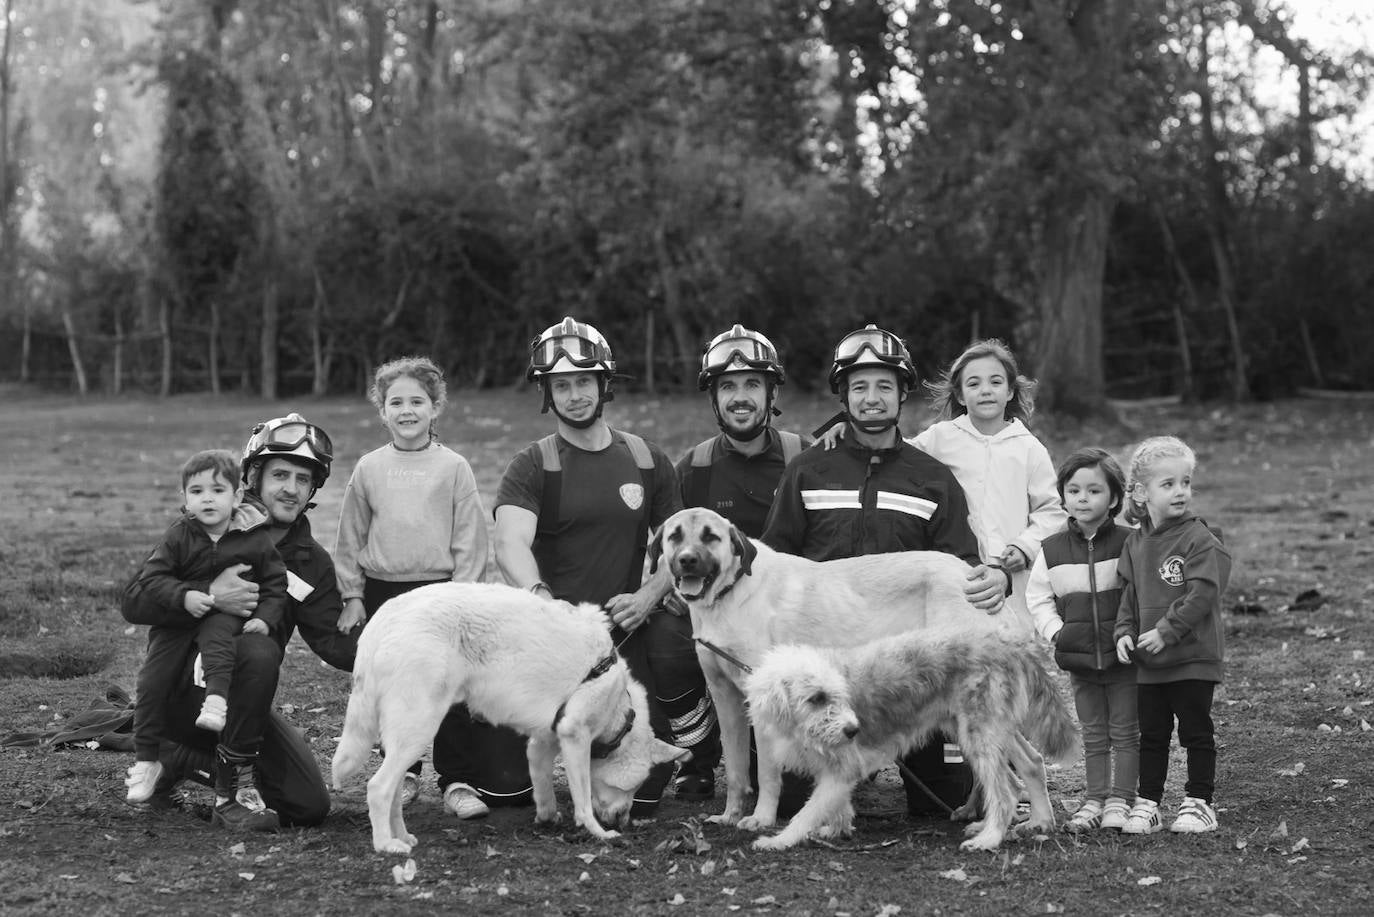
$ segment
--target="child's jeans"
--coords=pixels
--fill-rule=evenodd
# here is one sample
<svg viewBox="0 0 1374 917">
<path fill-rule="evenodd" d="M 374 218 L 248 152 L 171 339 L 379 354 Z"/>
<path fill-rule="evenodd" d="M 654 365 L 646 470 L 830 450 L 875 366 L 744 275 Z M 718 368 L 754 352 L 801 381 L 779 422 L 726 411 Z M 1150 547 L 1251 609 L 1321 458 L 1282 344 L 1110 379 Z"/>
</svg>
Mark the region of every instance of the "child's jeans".
<svg viewBox="0 0 1374 917">
<path fill-rule="evenodd" d="M 1133 680 L 1102 683 L 1073 675 L 1071 679 L 1077 714 L 1081 724 L 1086 776 L 1085 798 L 1101 802 L 1111 796 L 1133 801 L 1140 767 L 1140 731 L 1137 713 L 1137 686 Z"/>
<path fill-rule="evenodd" d="M 1184 794 L 1211 803 L 1214 791 L 1216 760 L 1215 734 L 1210 712 L 1216 683 L 1202 680 L 1183 680 L 1175 682 L 1137 685 L 1137 702 L 1141 736 L 1139 796 L 1158 802 L 1162 800 L 1167 775 L 1170 744 L 1176 719 L 1180 745 L 1186 750 L 1187 774 Z"/>
</svg>

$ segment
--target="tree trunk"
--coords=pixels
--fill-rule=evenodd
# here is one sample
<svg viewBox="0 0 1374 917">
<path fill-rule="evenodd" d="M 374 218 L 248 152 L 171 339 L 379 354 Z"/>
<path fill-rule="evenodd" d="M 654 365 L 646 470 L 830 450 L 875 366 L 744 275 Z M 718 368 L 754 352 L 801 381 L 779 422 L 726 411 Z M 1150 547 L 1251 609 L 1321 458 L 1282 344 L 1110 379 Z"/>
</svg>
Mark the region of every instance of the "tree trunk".
<svg viewBox="0 0 1374 917">
<path fill-rule="evenodd" d="M 1035 368 L 1040 385 L 1037 391 L 1037 404 L 1079 417 L 1108 414 L 1102 358 L 1102 286 L 1110 219 L 1114 203 L 1105 195 L 1087 191 L 1080 207 L 1075 210 L 1065 208 L 1051 214 L 1044 227 L 1037 257 L 1041 265 L 1035 292 L 1035 313 L 1039 322 L 1035 346 Z"/>
<path fill-rule="evenodd" d="M 260 391 L 263 399 L 272 400 L 277 399 L 278 356 L 277 345 L 279 334 L 279 313 L 278 290 L 276 281 L 272 276 L 268 276 L 264 284 L 260 333 L 259 338 L 261 370 Z"/>
<path fill-rule="evenodd" d="M 1177 249 L 1174 237 L 1162 207 L 1155 203 L 1153 209 L 1160 228 L 1166 251 L 1172 262 L 1183 290 L 1183 300 L 1195 315 L 1200 309 L 1200 302 L 1190 274 Z M 1177 298 L 1172 298 L 1172 311 L 1177 337 L 1182 377 L 1179 394 L 1182 401 L 1189 402 L 1196 398 L 1196 393 L 1190 346 L 1184 314 Z"/>
<path fill-rule="evenodd" d="M 87 395 L 89 391 L 88 381 L 80 350 L 74 323 L 69 308 L 63 308 L 61 314 L 62 321 L 69 352 L 72 362 L 74 375 L 79 394 L 83 396 Z"/>
<path fill-rule="evenodd" d="M 167 297 L 162 296 L 159 303 L 159 325 L 161 341 L 161 375 L 159 393 L 161 397 L 167 397 L 171 394 L 173 369 L 172 351 L 173 346 L 171 330 L 170 304 Z"/>
<path fill-rule="evenodd" d="M 675 344 L 674 349 L 680 363 L 686 360 L 691 351 L 687 345 L 688 335 L 684 320 L 685 310 L 683 305 L 676 271 L 670 256 L 663 227 L 659 224 L 654 235 L 655 252 L 660 278 L 664 292 L 665 313 Z"/>
<path fill-rule="evenodd" d="M 312 361 L 312 394 L 317 397 L 322 397 L 327 393 L 328 363 L 323 344 L 323 333 L 322 326 L 324 318 L 325 292 L 317 269 L 312 269 L 314 281 L 314 293 L 310 318 L 310 330 Z"/>
<path fill-rule="evenodd" d="M 1230 207 L 1214 120 L 1214 109 L 1210 86 L 1209 24 L 1204 22 L 1203 34 L 1199 43 L 1198 88 L 1200 99 L 1200 125 L 1203 160 L 1205 223 L 1217 274 L 1217 298 L 1225 315 L 1232 360 L 1232 397 L 1236 400 L 1248 400 L 1249 391 L 1246 356 L 1240 335 L 1236 312 L 1234 275 L 1230 238 Z"/>
<path fill-rule="evenodd" d="M 112 394 L 117 395 L 121 394 L 122 388 L 123 360 L 125 337 L 122 316 L 116 311 L 114 318 L 114 326 L 115 330 L 112 349 L 113 367 Z"/>
<path fill-rule="evenodd" d="M 221 394 L 219 354 L 220 308 L 216 298 L 211 297 L 210 306 L 210 322 L 208 336 L 208 368 L 211 393 L 217 396 Z"/>
</svg>

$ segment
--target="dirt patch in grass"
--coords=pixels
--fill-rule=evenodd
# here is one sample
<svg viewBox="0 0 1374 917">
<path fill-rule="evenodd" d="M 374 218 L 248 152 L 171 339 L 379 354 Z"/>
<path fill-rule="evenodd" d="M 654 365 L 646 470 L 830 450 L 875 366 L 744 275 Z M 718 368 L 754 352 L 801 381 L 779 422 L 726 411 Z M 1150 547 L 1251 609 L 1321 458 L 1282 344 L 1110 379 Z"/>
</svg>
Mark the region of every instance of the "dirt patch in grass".
<svg viewBox="0 0 1374 917">
<path fill-rule="evenodd" d="M 432 782 L 407 816 L 420 839 L 412 882 L 396 884 L 391 871 L 405 859 L 371 853 L 362 783 L 345 788 L 324 826 L 270 837 L 236 837 L 208 827 L 208 791 L 193 787 L 186 809 L 159 815 L 124 804 L 122 779 L 129 755 L 81 747 L 0 750 L 0 845 L 3 849 L 3 911 L 16 914 L 347 913 L 414 912 L 891 914 L 943 914 L 1368 913 L 1371 803 L 1371 558 L 1374 554 L 1374 430 L 1359 406 L 1295 401 L 1240 408 L 1151 407 L 1126 412 L 1124 426 L 1089 428 L 1043 419 L 1039 427 L 1057 457 L 1076 445 L 1099 444 L 1123 455 L 1141 435 L 1169 432 L 1185 437 L 1199 452 L 1197 509 L 1225 531 L 1237 561 L 1227 605 L 1228 678 L 1217 696 L 1219 833 L 1198 837 L 1042 836 L 1011 842 L 991 856 L 959 853 L 957 825 L 906 818 L 894 772 L 884 772 L 857 793 L 858 831 L 853 839 L 780 854 L 755 854 L 747 834 L 703 822 L 720 804 L 666 800 L 657 818 L 635 825 L 621 845 L 604 846 L 573 830 L 535 830 L 529 809 L 498 811 L 485 821 L 461 823 L 444 814 Z M 216 446 L 240 448 L 254 419 L 298 408 L 330 430 L 343 453 L 312 517 L 328 545 L 348 470 L 359 455 L 383 441 L 373 413 L 361 400 L 272 406 L 202 398 L 84 403 L 19 397 L 0 406 L 8 459 L 0 468 L 7 520 L 0 530 L 0 636 L 9 659 L 88 659 L 93 671 L 73 677 L 12 671 L 0 684 L 1 731 L 50 729 L 86 707 L 110 681 L 131 688 L 145 634 L 124 624 L 115 606 L 118 587 L 176 511 L 175 469 L 194 450 Z M 442 426 L 445 440 L 470 458 L 488 501 L 511 453 L 546 431 L 532 394 L 457 394 Z M 326 771 L 341 725 L 348 680 L 297 643 L 289 651 L 276 703 L 308 737 Z M 702 401 L 629 395 L 612 405 L 611 422 L 657 439 L 675 456 L 712 431 Z M 790 426 L 807 429 L 833 410 L 830 400 L 785 402 Z M 1064 809 L 1082 793 L 1082 766 L 1052 772 L 1052 797 Z M 1180 796 L 1182 757 L 1174 756 L 1166 803 Z"/>
</svg>

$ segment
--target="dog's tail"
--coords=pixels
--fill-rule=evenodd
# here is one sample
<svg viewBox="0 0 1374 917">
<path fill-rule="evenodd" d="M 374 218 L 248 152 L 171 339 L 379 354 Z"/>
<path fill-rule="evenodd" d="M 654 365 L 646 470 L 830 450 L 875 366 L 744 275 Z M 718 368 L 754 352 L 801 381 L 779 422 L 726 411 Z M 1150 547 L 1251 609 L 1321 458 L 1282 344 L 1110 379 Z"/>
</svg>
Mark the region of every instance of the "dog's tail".
<svg viewBox="0 0 1374 917">
<path fill-rule="evenodd" d="M 1054 680 L 1039 661 L 1033 658 L 1025 658 L 1029 708 L 1021 730 L 1049 761 L 1066 764 L 1076 759 L 1080 746 L 1080 736 L 1076 725 Z"/>
<path fill-rule="evenodd" d="M 368 702 L 364 685 L 364 674 L 355 671 L 353 679 L 353 687 L 347 704 L 343 731 L 332 761 L 331 769 L 333 786 L 336 790 L 342 789 L 344 782 L 359 771 L 370 755 L 379 735 L 379 726 L 376 705 Z"/>
</svg>

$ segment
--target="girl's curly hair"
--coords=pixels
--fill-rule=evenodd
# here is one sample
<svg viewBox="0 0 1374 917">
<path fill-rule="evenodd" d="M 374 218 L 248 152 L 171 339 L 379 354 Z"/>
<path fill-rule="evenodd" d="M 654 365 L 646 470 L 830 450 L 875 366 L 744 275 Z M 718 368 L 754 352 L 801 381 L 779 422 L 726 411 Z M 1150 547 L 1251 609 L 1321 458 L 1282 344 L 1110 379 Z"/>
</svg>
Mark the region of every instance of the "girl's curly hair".
<svg viewBox="0 0 1374 917">
<path fill-rule="evenodd" d="M 376 369 L 368 394 L 369 399 L 381 414 L 390 387 L 399 379 L 405 377 L 412 378 L 422 386 L 434 404 L 436 415 L 441 412 L 447 402 L 447 387 L 442 370 L 428 357 L 408 356 L 386 362 Z M 429 437 L 437 438 L 432 421 Z"/>
</svg>

